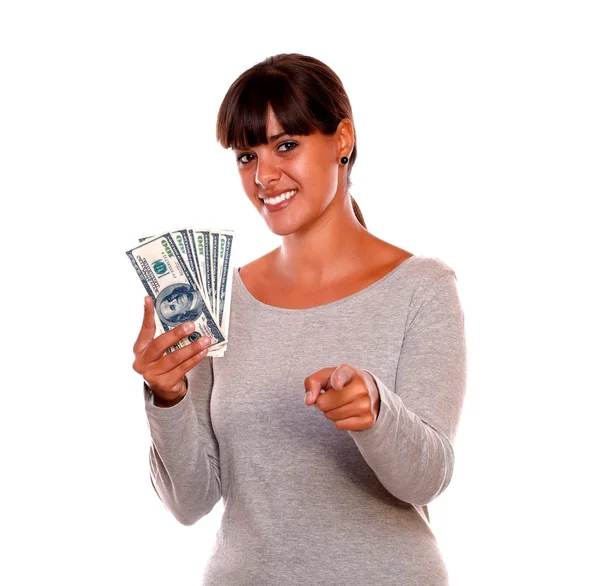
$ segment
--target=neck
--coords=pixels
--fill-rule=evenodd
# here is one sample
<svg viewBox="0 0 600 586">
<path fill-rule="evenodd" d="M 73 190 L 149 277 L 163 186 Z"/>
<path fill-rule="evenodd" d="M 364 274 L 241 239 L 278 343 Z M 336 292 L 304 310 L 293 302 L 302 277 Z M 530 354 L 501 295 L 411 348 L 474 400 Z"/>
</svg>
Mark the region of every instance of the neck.
<svg viewBox="0 0 600 586">
<path fill-rule="evenodd" d="M 350 196 L 335 198 L 330 205 L 314 223 L 304 229 L 283 237 L 282 242 L 274 260 L 278 271 L 287 281 L 308 284 L 316 288 L 333 283 L 356 271 L 359 266 L 365 262 L 367 253 L 365 245 L 372 235 L 360 224 L 353 211 Z"/>
</svg>

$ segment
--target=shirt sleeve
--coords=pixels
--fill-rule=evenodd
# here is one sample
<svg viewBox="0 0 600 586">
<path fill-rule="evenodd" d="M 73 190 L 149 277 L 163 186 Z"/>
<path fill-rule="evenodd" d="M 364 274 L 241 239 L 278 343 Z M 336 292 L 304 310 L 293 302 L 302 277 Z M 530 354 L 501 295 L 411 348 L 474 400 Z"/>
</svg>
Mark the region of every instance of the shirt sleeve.
<svg viewBox="0 0 600 586">
<path fill-rule="evenodd" d="M 151 484 L 167 510 L 183 525 L 192 525 L 211 511 L 222 496 L 220 470 L 219 449 L 210 418 L 210 399 L 213 383 L 212 357 L 206 357 L 187 374 L 188 390 L 183 399 L 173 406 L 163 408 L 154 404 L 153 394 L 144 381 L 145 408 L 151 436 L 149 458 Z"/>
<path fill-rule="evenodd" d="M 417 505 L 427 505 L 443 492 L 451 480 L 454 464 L 454 443 L 466 388 L 467 360 L 463 310 L 459 299 L 455 273 L 450 271 L 437 278 L 429 287 L 421 287 L 413 296 L 398 362 L 395 381 L 383 381 L 374 372 L 364 369 L 373 376 L 380 394 L 380 410 L 375 422 L 368 430 L 348 431 L 365 460 L 388 491 L 401 500 Z"/>
</svg>

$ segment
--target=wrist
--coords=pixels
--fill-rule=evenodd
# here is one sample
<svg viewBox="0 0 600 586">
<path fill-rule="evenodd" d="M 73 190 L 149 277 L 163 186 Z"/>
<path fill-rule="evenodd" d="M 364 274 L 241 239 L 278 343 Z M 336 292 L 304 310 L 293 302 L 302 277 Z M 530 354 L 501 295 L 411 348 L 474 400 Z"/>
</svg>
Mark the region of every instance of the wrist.
<svg viewBox="0 0 600 586">
<path fill-rule="evenodd" d="M 183 400 L 185 393 L 183 395 L 173 400 L 169 401 L 164 400 L 154 395 L 153 396 L 154 401 L 154 405 L 163 408 L 168 408 L 174 406 Z"/>
<path fill-rule="evenodd" d="M 152 397 L 152 403 L 156 406 L 163 408 L 168 408 L 173 406 L 182 401 L 187 393 L 188 389 L 188 379 L 186 374 L 184 377 L 185 391 L 182 395 L 171 400 L 162 399 L 157 395 L 145 379 L 144 380 L 144 384 L 147 390 L 151 393 Z"/>
</svg>

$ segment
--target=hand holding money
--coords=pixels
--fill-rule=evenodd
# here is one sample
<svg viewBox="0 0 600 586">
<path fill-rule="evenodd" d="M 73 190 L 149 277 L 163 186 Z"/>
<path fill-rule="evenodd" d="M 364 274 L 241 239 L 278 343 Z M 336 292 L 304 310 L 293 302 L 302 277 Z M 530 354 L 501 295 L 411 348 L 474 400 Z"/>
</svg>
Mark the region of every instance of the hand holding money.
<svg viewBox="0 0 600 586">
<path fill-rule="evenodd" d="M 185 374 L 206 357 L 209 345 L 211 341 L 209 335 L 201 338 L 173 352 L 165 354 L 166 349 L 171 347 L 194 331 L 195 327 L 193 323 L 187 322 L 155 338 L 156 327 L 154 315 L 154 306 L 151 297 L 144 297 L 144 318 L 138 337 L 133 347 L 135 357 L 133 368 L 137 373 L 141 374 L 155 397 L 155 404 L 162 407 L 172 406 L 180 401 L 187 392 Z"/>
<path fill-rule="evenodd" d="M 233 237 L 233 230 L 198 230 L 188 228 L 139 239 L 141 244 L 126 252 L 154 306 L 156 330 L 159 334 L 168 332 L 187 322 L 194 323 L 194 329 L 185 337 L 178 337 L 173 346 L 165 349 L 167 354 L 193 343 L 203 336 L 210 337 L 210 348 L 207 355 L 213 357 L 222 357 L 226 349 L 231 297 L 232 272 L 233 268 L 231 256 Z"/>
</svg>

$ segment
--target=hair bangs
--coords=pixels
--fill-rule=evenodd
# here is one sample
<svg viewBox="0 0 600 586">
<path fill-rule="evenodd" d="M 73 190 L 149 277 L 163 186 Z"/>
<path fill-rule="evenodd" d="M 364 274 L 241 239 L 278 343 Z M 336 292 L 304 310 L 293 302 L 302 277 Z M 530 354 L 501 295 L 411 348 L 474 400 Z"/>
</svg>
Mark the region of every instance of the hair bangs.
<svg viewBox="0 0 600 586">
<path fill-rule="evenodd" d="M 317 130 L 312 113 L 301 93 L 282 75 L 257 72 L 254 76 L 238 80 L 240 82 L 233 85 L 223 101 L 217 120 L 217 139 L 224 148 L 244 149 L 254 147 L 261 144 L 268 144 L 267 129 L 268 108 L 271 107 L 284 132 L 293 135 L 308 135 Z"/>
</svg>

